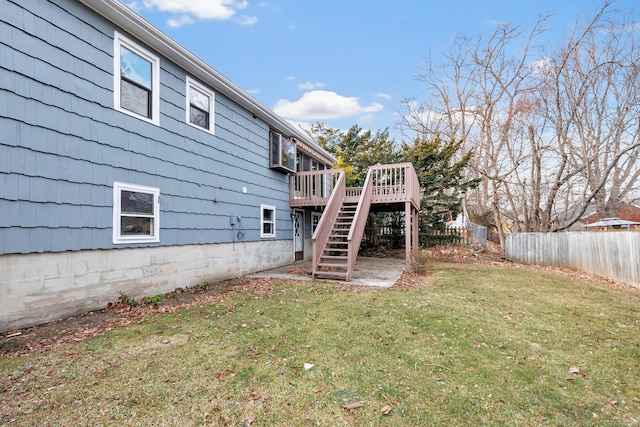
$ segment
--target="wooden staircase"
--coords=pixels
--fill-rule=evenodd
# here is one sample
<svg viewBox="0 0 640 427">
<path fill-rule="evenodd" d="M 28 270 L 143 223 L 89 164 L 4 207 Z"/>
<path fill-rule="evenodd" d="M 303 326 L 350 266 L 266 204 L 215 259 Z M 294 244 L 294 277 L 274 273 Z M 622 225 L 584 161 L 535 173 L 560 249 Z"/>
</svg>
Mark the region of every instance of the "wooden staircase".
<svg viewBox="0 0 640 427">
<path fill-rule="evenodd" d="M 349 251 L 349 242 L 348 237 L 351 226 L 355 217 L 358 202 L 343 201 L 341 207 L 335 220 L 331 227 L 331 231 L 329 238 L 320 255 L 317 267 L 313 273 L 313 278 L 332 278 L 346 280 L 350 280 L 350 267 L 348 255 Z"/>
<path fill-rule="evenodd" d="M 364 183 L 362 187 L 346 187 L 344 169 L 302 172 L 292 175 L 290 179 L 290 203 L 291 207 L 324 206 L 324 210 L 312 236 L 313 244 L 312 265 L 314 278 L 320 277 L 350 281 L 372 204 L 377 204 L 377 211 L 405 211 L 405 240 L 407 267 L 410 267 L 410 252 L 418 240 L 418 226 L 417 217 L 420 204 L 420 187 L 416 173 L 411 162 L 391 165 L 378 165 L 369 167 Z M 318 193 L 317 188 L 325 189 Z"/>
</svg>

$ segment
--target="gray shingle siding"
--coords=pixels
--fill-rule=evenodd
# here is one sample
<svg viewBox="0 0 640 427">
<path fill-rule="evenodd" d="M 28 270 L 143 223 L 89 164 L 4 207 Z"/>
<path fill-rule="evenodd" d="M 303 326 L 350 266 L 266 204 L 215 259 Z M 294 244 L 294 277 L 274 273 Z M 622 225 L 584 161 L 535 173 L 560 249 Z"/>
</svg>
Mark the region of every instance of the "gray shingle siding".
<svg viewBox="0 0 640 427">
<path fill-rule="evenodd" d="M 115 110 L 113 96 L 113 32 L 122 30 L 74 0 L 0 1 L 0 49 L 0 183 L 0 254 L 214 243 L 260 240 L 260 204 L 275 205 L 277 213 L 276 239 L 290 239 L 292 235 L 289 213 L 287 176 L 268 168 L 269 125 L 215 90 L 215 136 L 185 123 L 186 72 L 160 55 L 160 127 Z M 112 241 L 113 181 L 156 187 L 160 189 L 160 243 L 115 245 Z M 240 223 L 231 226 L 230 217 L 241 217 Z"/>
</svg>

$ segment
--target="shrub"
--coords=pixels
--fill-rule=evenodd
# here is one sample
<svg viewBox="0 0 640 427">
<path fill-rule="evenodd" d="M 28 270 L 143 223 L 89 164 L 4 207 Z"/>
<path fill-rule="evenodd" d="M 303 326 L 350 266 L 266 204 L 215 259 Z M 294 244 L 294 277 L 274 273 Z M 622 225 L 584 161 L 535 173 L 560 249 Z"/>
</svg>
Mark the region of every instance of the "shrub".
<svg viewBox="0 0 640 427">
<path fill-rule="evenodd" d="M 429 271 L 430 267 L 431 255 L 431 251 L 426 250 L 422 249 L 414 249 L 411 254 L 411 265 L 414 272 L 418 274 L 423 275 Z"/>
</svg>

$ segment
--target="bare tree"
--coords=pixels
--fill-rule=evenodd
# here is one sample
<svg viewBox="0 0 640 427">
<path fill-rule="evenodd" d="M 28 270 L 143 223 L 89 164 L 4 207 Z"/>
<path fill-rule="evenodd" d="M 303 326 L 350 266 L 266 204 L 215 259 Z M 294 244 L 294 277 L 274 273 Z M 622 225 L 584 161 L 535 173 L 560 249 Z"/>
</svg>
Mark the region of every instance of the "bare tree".
<svg viewBox="0 0 640 427">
<path fill-rule="evenodd" d="M 610 3 L 606 3 L 597 15 L 585 25 L 578 23 L 566 44 L 553 58 L 553 72 L 550 76 L 553 83 L 553 104 L 547 104 L 547 115 L 556 125 L 560 145 L 569 165 L 580 178 L 583 185 L 571 210 L 571 215 L 565 222 L 557 224 L 555 230 L 566 229 L 578 221 L 592 204 L 600 218 L 614 215 L 622 202 L 638 190 L 640 143 L 640 67 L 638 63 L 640 56 L 637 23 L 628 20 L 629 16 L 615 14 Z"/>
<path fill-rule="evenodd" d="M 564 43 L 556 49 L 540 45 L 549 16 L 539 16 L 530 28 L 505 24 L 498 24 L 488 38 L 458 37 L 437 62 L 430 58 L 425 73 L 418 78 L 426 85 L 427 102 L 405 102 L 406 111 L 404 129 L 427 138 L 442 134 L 451 140 L 464 140 L 467 150 L 473 152 L 468 178 L 483 177 L 483 183 L 473 192 L 468 194 L 466 202 L 471 210 L 491 213 L 502 244 L 505 231 L 550 231 L 566 229 L 579 220 L 593 204 L 599 215 L 611 215 L 620 203 L 638 191 L 640 144 L 640 51 L 637 38 L 638 24 L 612 8 L 612 3 L 608 0 L 586 24 L 578 22 Z"/>
<path fill-rule="evenodd" d="M 407 104 L 407 126 L 424 134 L 444 134 L 451 140 L 462 139 L 473 156 L 470 167 L 472 175 L 483 177 L 483 182 L 479 189 L 468 196 L 467 202 L 476 210 L 490 209 L 499 234 L 500 242 L 504 242 L 504 225 L 510 218 L 517 223 L 516 200 L 522 199 L 512 180 L 515 172 L 525 164 L 531 150 L 525 147 L 526 140 L 521 133 L 523 117 L 530 113 L 524 107 L 535 88 L 529 85 L 533 81 L 528 77 L 532 72 L 529 63 L 540 53 L 535 39 L 543 32 L 547 16 L 539 18 L 530 30 L 506 24 L 499 24 L 488 39 L 479 38 L 475 40 L 464 37 L 457 38 L 447 53 L 443 57 L 446 61 L 437 68 L 429 63 L 426 73 L 419 77 L 430 87 L 430 102 L 421 104 Z"/>
</svg>

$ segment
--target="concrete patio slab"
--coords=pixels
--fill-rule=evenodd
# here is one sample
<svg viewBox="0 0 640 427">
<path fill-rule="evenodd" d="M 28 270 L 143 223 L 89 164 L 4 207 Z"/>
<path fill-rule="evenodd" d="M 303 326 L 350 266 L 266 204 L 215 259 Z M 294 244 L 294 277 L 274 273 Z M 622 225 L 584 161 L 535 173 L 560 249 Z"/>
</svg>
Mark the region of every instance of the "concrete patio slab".
<svg viewBox="0 0 640 427">
<path fill-rule="evenodd" d="M 346 283 L 356 285 L 360 285 L 382 287 L 391 287 L 398 281 L 405 269 L 405 259 L 389 258 L 358 257 L 355 266 L 351 281 Z M 303 280 L 312 280 L 312 265 L 311 261 L 298 261 L 289 265 L 248 275 L 247 278 L 273 278 Z M 339 281 L 334 279 L 326 281 Z"/>
</svg>

